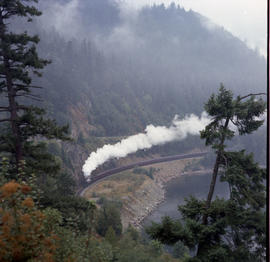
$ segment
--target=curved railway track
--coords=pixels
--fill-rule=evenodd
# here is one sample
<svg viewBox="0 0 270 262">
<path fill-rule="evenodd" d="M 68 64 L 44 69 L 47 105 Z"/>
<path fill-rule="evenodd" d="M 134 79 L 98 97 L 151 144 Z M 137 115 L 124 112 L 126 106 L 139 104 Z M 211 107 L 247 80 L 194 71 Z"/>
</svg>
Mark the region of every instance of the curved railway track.
<svg viewBox="0 0 270 262">
<path fill-rule="evenodd" d="M 134 163 L 124 166 L 108 170 L 100 173 L 96 175 L 91 180 L 91 181 L 86 184 L 86 187 L 78 192 L 78 195 L 83 196 L 84 193 L 87 188 L 91 185 L 102 179 L 121 172 L 127 170 L 137 167 L 141 166 L 145 166 L 157 163 L 166 162 L 183 159 L 193 158 L 196 157 L 200 157 L 205 155 L 209 152 L 203 152 L 199 153 L 194 153 L 188 154 L 176 155 L 158 158 L 156 159 L 147 160 Z"/>
</svg>

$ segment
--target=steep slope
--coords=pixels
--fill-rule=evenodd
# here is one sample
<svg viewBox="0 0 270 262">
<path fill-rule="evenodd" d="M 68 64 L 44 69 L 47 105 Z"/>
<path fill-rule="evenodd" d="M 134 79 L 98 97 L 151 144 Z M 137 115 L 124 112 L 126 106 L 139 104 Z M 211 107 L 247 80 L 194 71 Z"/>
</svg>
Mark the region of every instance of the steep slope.
<svg viewBox="0 0 270 262">
<path fill-rule="evenodd" d="M 45 69 L 44 78 L 36 79 L 36 83 L 47 88 L 40 91 L 45 100 L 44 106 L 48 109 L 49 115 L 54 117 L 61 123 L 70 123 L 72 137 L 75 139 L 77 156 L 81 156 L 74 165 L 73 172 L 79 172 L 78 168 L 85 159 L 86 152 L 96 148 L 94 137 L 118 136 L 129 135 L 143 130 L 147 124 L 168 124 L 176 113 L 183 117 L 186 113 L 201 113 L 204 103 L 210 95 L 218 89 L 221 81 L 237 95 L 266 90 L 266 60 L 254 51 L 249 49 L 244 43 L 219 26 L 208 26 L 211 21 L 192 11 L 187 12 L 178 6 L 172 5 L 167 9 L 163 5 L 144 8 L 137 13 L 125 13 L 117 3 L 109 0 L 74 0 L 66 1 L 42 1 L 41 6 L 44 11 L 44 15 L 31 30 L 38 32 L 41 38 L 40 49 L 41 56 L 52 60 L 52 64 Z M 103 143 L 101 139 L 98 145 Z"/>
<path fill-rule="evenodd" d="M 247 48 L 244 43 L 227 32 L 222 28 L 215 26 L 210 30 L 207 26 L 208 20 L 193 11 L 188 12 L 174 5 L 166 9 L 163 5 L 144 8 L 137 15 L 132 18 L 123 17 L 116 5 L 106 0 L 101 1 L 79 1 L 78 7 L 73 9 L 80 15 L 80 26 L 85 34 L 80 37 L 68 38 L 64 32 L 54 31 L 47 27 L 45 31 L 40 32 L 41 38 L 41 53 L 52 60 L 53 64 L 46 69 L 42 84 L 49 89 L 46 93 L 48 104 L 54 114 L 58 114 L 60 119 L 66 118 L 72 122 L 76 131 L 72 131 L 76 137 L 81 131 L 85 136 L 88 131 L 94 135 L 124 135 L 140 130 L 148 123 L 168 123 L 175 114 L 198 113 L 202 111 L 203 104 L 212 92 L 216 91 L 219 86 L 220 82 L 237 94 L 242 94 L 252 91 L 264 91 L 266 87 L 266 61 L 255 52 Z M 85 127 L 81 126 L 75 118 L 83 120 Z M 107 16 L 92 15 L 102 13 L 101 8 Z M 49 14 L 46 10 L 45 16 Z"/>
</svg>

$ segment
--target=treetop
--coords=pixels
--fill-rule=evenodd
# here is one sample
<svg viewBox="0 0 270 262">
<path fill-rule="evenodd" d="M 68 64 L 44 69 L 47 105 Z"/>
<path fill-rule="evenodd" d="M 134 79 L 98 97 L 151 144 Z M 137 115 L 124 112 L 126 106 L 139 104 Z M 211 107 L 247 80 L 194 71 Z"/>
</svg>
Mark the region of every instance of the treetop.
<svg viewBox="0 0 270 262">
<path fill-rule="evenodd" d="M 29 5 L 32 3 L 38 3 L 38 0 L 1 0 L 0 3 L 0 17 L 3 19 L 8 19 L 13 16 L 27 17 L 29 21 L 33 21 L 31 17 L 36 16 L 40 16 L 42 13 L 33 5 Z"/>
</svg>

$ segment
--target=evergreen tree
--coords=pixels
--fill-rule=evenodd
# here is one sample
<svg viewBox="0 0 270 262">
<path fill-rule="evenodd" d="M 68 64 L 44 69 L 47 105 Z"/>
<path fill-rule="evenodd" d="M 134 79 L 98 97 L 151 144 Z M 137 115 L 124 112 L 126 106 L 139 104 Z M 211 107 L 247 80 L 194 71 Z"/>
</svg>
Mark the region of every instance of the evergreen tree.
<svg viewBox="0 0 270 262">
<path fill-rule="evenodd" d="M 104 236 L 106 235 L 106 233 L 111 226 L 117 236 L 121 235 L 122 231 L 122 226 L 120 212 L 119 208 L 116 203 L 113 202 L 106 199 L 104 199 L 103 202 L 102 207 L 99 212 L 97 220 L 96 230 L 99 235 Z"/>
<path fill-rule="evenodd" d="M 215 164 L 213 169 L 212 178 L 205 206 L 206 210 L 210 208 L 211 203 L 215 187 L 219 169 L 225 153 L 225 141 L 233 138 L 236 132 L 229 126 L 230 122 L 237 130 L 240 136 L 241 135 L 249 134 L 258 129 L 263 124 L 264 120 L 256 119 L 264 113 L 266 106 L 265 102 L 261 99 L 255 101 L 255 94 L 250 94 L 243 97 L 238 96 L 236 99 L 233 99 L 233 95 L 231 91 L 226 90 L 222 84 L 221 85 L 218 96 L 213 94 L 205 105 L 205 110 L 212 118 L 211 122 L 201 133 L 201 138 L 205 140 L 206 147 L 210 145 L 216 150 L 216 157 Z M 202 223 L 203 225 L 207 225 L 208 221 L 207 211 L 203 216 Z M 201 246 L 199 243 L 198 249 L 198 253 L 200 252 Z M 249 100 L 245 101 L 246 98 L 250 98 Z"/>
<path fill-rule="evenodd" d="M 266 253 L 266 215 L 265 211 L 266 199 L 266 189 L 264 185 L 266 177 L 266 170 L 261 168 L 254 162 L 252 154 L 247 155 L 244 150 L 237 152 L 225 152 L 221 167 L 225 171 L 221 176 L 221 181 L 229 183 L 230 193 L 230 198 L 227 202 L 227 225 L 228 230 L 226 233 L 231 241 L 227 243 L 230 248 L 230 255 L 234 257 L 234 261 L 264 261 Z"/>
<path fill-rule="evenodd" d="M 201 133 L 201 138 L 206 139 L 206 145 L 211 145 L 216 151 L 216 157 L 210 186 L 208 196 L 206 200 L 199 200 L 193 197 L 186 199 L 186 204 L 179 207 L 184 223 L 170 219 L 168 216 L 164 218 L 161 225 L 155 223 L 148 229 L 148 233 L 153 237 L 167 244 L 173 244 L 180 240 L 187 246 L 192 249 L 197 250 L 196 256 L 187 260 L 189 261 L 220 261 L 263 261 L 266 252 L 265 245 L 265 235 L 266 231 L 265 218 L 265 192 L 264 181 L 266 174 L 264 169 L 259 168 L 258 164 L 254 163 L 253 155 L 246 155 L 244 151 L 234 152 L 229 152 L 225 151 L 225 142 L 233 137 L 236 130 L 242 135 L 251 133 L 263 124 L 263 120 L 257 119 L 264 113 L 265 107 L 265 103 L 262 99 L 256 100 L 254 95 L 249 95 L 233 99 L 233 94 L 222 86 L 221 87 L 218 95 L 212 95 L 205 106 L 207 113 L 212 117 L 212 121 Z M 212 200 L 216 182 L 218 174 L 222 181 L 228 183 L 230 190 L 230 196 L 229 200 L 219 199 Z M 234 129 L 229 125 L 230 121 L 234 125 Z"/>
<path fill-rule="evenodd" d="M 0 147 L 2 153 L 4 152 L 10 158 L 10 162 L 15 166 L 16 172 L 24 159 L 27 167 L 32 169 L 37 165 L 39 170 L 42 166 L 39 159 L 45 159 L 46 163 L 42 167 L 48 170 L 49 167 L 54 168 L 58 166 L 54 164 L 53 157 L 46 153 L 45 145 L 36 141 L 42 137 L 51 139 L 54 138 L 67 139 L 68 126 L 58 127 L 54 120 L 46 119 L 45 114 L 45 110 L 37 106 L 31 105 L 27 99 L 41 100 L 32 91 L 38 87 L 32 84 L 32 75 L 41 76 L 40 70 L 50 62 L 39 58 L 36 49 L 36 45 L 39 41 L 38 36 L 31 36 L 26 33 L 28 32 L 18 33 L 11 32 L 9 24 L 16 19 L 26 18 L 29 23 L 33 19 L 31 18 L 42 15 L 34 5 L 38 0 L 4 0 L 0 2 L 0 80 L 1 102 L 2 104 L 0 108 L 1 116 L 0 123 L 5 124 L 1 126 Z"/>
</svg>

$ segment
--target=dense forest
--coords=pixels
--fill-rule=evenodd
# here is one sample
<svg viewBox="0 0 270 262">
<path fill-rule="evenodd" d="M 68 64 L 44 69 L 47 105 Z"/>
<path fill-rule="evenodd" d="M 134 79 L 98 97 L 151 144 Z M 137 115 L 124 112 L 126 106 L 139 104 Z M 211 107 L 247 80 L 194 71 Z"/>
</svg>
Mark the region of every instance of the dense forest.
<svg viewBox="0 0 270 262">
<path fill-rule="evenodd" d="M 3 0 L 0 4 L 0 150 L 0 261 L 84 261 L 121 262 L 182 261 L 189 262 L 225 261 L 265 261 L 266 252 L 265 201 L 265 181 L 266 173 L 243 148 L 255 154 L 255 159 L 265 164 L 265 151 L 266 138 L 265 125 L 261 119 L 265 112 L 266 104 L 262 97 L 266 88 L 266 60 L 224 29 L 214 25 L 206 18 L 197 13 L 172 4 L 167 9 L 163 4 L 146 7 L 133 13 L 123 7 L 121 3 L 108 0 L 79 1 L 75 0 L 51 0 L 39 2 L 34 0 Z M 215 165 L 207 199 L 199 200 L 192 197 L 186 200 L 186 204 L 179 207 L 183 220 L 175 221 L 167 217 L 159 224 L 154 224 L 147 229 L 148 237 L 144 237 L 131 226 L 124 231 L 121 223 L 120 212 L 122 203 L 114 199 L 101 198 L 95 203 L 75 194 L 85 184 L 81 170 L 82 164 L 90 152 L 107 143 L 114 143 L 129 135 L 143 131 L 147 124 L 168 125 L 176 114 L 181 117 L 191 113 L 200 114 L 204 109 L 211 118 L 210 123 L 200 132 L 200 136 L 189 137 L 183 141 L 155 147 L 150 150 L 137 153 L 140 158 L 151 154 L 164 155 L 189 152 L 193 149 L 212 147 L 211 166 Z M 212 199 L 217 177 L 230 186 L 229 200 Z M 117 161 L 111 161 L 106 167 L 118 165 Z M 209 166 L 209 159 L 204 159 L 204 165 Z M 228 123 L 235 126 L 238 135 Z"/>
<path fill-rule="evenodd" d="M 248 48 L 244 43 L 222 28 L 212 24 L 208 19 L 193 11 L 188 11 L 173 4 L 166 8 L 163 4 L 146 7 L 134 14 L 130 13 L 112 1 L 103 0 L 101 1 L 68 1 L 47 1 L 39 4 L 43 14 L 39 19 L 34 20 L 31 26 L 27 25 L 29 31 L 39 34 L 41 40 L 38 49 L 41 56 L 53 62 L 45 68 L 42 79 L 35 79 L 35 83 L 47 88 L 39 91 L 44 99 L 43 105 L 50 116 L 54 118 L 61 124 L 69 123 L 71 135 L 77 142 L 73 147 L 56 144 L 51 146 L 52 150 L 64 160 L 66 166 L 75 177 L 80 177 L 80 168 L 89 153 L 109 141 L 105 137 L 116 137 L 114 141 L 119 141 L 118 136 L 126 136 L 143 131 L 147 124 L 169 125 L 176 113 L 181 117 L 191 113 L 201 114 L 204 102 L 210 95 L 218 89 L 221 81 L 228 88 L 239 95 L 254 92 L 264 92 L 266 85 L 266 60 L 255 51 Z M 257 143 L 266 144 L 266 135 L 265 128 L 261 128 L 252 138 L 237 140 L 237 144 L 245 144 L 249 151 L 256 153 L 256 159 L 264 165 L 266 156 L 264 147 L 256 147 Z M 190 150 L 202 143 L 196 137 L 182 143 L 172 144 L 160 149 L 155 147 L 150 153 L 156 150 L 162 154 L 178 153 Z M 20 20 L 15 26 L 15 31 L 24 26 Z M 64 14 L 60 17 L 56 15 L 59 9 Z"/>
<path fill-rule="evenodd" d="M 266 84 L 266 60 L 224 29 L 217 26 L 210 30 L 207 26 L 207 19 L 192 11 L 187 12 L 182 8 L 173 4 L 166 9 L 163 5 L 143 8 L 133 19 L 123 15 L 119 7 L 108 0 L 100 1 L 81 1 L 79 6 L 69 11 L 76 12 L 73 19 L 80 17 L 76 23 L 63 15 L 61 24 L 75 23 L 74 27 L 81 27 L 76 34 L 66 33 L 67 29 L 53 24 L 54 18 L 53 9 L 57 1 L 42 3 L 44 10 L 43 19 L 37 21 L 35 28 L 41 39 L 39 50 L 42 57 L 52 60 L 52 64 L 45 69 L 40 85 L 46 87 L 46 91 L 43 95 L 46 99 L 46 107 L 59 121 L 73 123 L 77 126 L 70 129 L 76 129 L 84 135 L 113 136 L 132 134 L 137 131 L 142 131 L 146 124 L 169 124 L 176 113 L 183 117 L 186 113 L 201 113 L 204 101 L 208 98 L 210 94 L 218 89 L 221 82 L 228 88 L 240 95 L 254 91 L 264 91 Z M 74 111 L 79 111 L 89 129 L 84 128 L 75 120 Z M 60 1 L 63 12 L 68 4 Z"/>
</svg>

